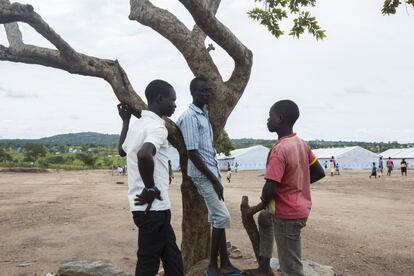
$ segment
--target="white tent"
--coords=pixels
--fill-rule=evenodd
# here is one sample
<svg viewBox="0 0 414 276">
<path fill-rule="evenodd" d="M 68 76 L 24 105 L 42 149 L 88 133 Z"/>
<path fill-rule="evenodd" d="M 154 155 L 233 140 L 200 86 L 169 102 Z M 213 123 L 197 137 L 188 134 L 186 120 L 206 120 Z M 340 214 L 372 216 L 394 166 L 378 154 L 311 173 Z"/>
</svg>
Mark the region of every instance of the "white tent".
<svg viewBox="0 0 414 276">
<path fill-rule="evenodd" d="M 329 162 L 329 161 L 333 155 L 340 168 L 345 169 L 368 169 L 372 168 L 372 163 L 375 162 L 378 166 L 378 160 L 379 158 L 377 154 L 363 148 L 359 146 L 352 146 L 354 147 L 334 148 L 329 148 L 317 149 L 313 150 L 314 154 L 318 157 L 319 162 L 323 167 L 325 162 Z"/>
<path fill-rule="evenodd" d="M 404 157 L 405 160 L 408 164 L 408 168 L 414 168 L 414 148 L 404 148 L 402 149 L 389 149 L 379 155 L 383 157 L 384 163 L 384 167 L 386 162 L 386 161 L 390 156 L 392 160 L 393 160 L 395 168 L 399 168 L 400 163 Z"/>
<path fill-rule="evenodd" d="M 227 171 L 229 165 L 229 163 L 231 168 L 234 168 L 234 162 L 235 158 L 234 157 L 230 155 L 231 156 L 226 156 L 222 153 L 221 153 L 216 156 L 216 157 L 218 161 L 218 165 L 220 170 L 223 171 Z"/>
<path fill-rule="evenodd" d="M 248 148 L 244 148 L 231 151 L 231 157 L 234 158 L 233 164 L 238 163 L 238 170 L 260 170 L 266 168 L 266 162 L 269 151 L 269 148 L 259 145 L 256 146 L 253 146 Z M 233 166 L 234 169 L 234 164 Z"/>
</svg>

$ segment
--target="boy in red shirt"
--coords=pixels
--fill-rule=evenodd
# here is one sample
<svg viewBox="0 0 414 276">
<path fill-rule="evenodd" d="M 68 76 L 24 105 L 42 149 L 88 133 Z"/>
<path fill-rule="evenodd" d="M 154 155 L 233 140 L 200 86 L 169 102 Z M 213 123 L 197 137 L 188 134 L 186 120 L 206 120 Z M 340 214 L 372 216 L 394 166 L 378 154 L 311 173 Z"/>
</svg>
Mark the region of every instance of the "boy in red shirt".
<svg viewBox="0 0 414 276">
<path fill-rule="evenodd" d="M 301 260 L 301 242 L 300 238 L 301 230 L 305 225 L 311 209 L 311 199 L 310 184 L 319 180 L 325 176 L 324 170 L 311 150 L 308 143 L 298 137 L 293 131 L 293 127 L 299 116 L 298 106 L 291 100 L 283 100 L 275 103 L 271 108 L 267 125 L 270 132 L 278 133 L 278 139 L 268 155 L 265 177 L 266 181 L 262 191 L 261 200 L 273 213 L 270 218 L 273 223 L 273 230 L 276 242 L 281 271 L 283 275 L 304 275 Z M 261 245 L 270 243 L 272 247 L 260 248 L 259 269 L 247 271 L 251 275 L 273 275 L 269 263 L 271 257 L 273 244 L 273 237 L 268 235 L 260 235 Z M 271 243 L 266 241 L 271 239 Z"/>
</svg>

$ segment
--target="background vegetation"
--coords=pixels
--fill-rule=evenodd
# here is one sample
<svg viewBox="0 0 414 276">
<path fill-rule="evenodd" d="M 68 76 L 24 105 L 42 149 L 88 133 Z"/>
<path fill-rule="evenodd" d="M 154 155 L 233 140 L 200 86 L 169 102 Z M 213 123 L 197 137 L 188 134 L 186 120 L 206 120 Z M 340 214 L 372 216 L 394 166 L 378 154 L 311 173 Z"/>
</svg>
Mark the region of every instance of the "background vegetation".
<svg viewBox="0 0 414 276">
<path fill-rule="evenodd" d="M 37 167 L 69 170 L 92 169 L 108 169 L 112 167 L 122 166 L 126 166 L 126 160 L 118 155 L 117 147 L 118 135 L 113 135 L 88 132 L 84 133 L 64 134 L 45 138 L 31 140 L 13 139 L 7 139 L 0 140 L 0 167 Z M 397 142 L 368 142 L 346 141 L 331 141 L 315 140 L 309 142 L 312 148 L 346 147 L 349 146 L 360 146 L 374 152 L 379 153 L 391 148 L 400 148 L 413 147 L 414 143 L 405 144 L 401 144 Z M 239 148 L 243 148 L 258 145 L 262 145 L 270 148 L 273 144 L 274 140 L 255 139 L 251 138 L 235 139 L 230 139 L 227 133 L 223 131 L 218 141 L 217 152 L 229 155 L 231 150 Z"/>
</svg>

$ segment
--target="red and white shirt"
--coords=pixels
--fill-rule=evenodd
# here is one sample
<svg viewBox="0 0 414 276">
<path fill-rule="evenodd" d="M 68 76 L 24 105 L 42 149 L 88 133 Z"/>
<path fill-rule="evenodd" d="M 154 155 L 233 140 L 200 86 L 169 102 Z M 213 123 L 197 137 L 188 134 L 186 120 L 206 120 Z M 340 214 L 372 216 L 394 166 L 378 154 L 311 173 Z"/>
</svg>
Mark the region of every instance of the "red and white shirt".
<svg viewBox="0 0 414 276">
<path fill-rule="evenodd" d="M 317 158 L 312 152 L 308 143 L 301 139 L 295 134 L 293 134 L 279 139 L 269 153 L 266 168 L 265 179 L 273 180 L 280 183 L 277 187 L 275 197 L 275 216 L 282 219 L 293 219 L 306 218 L 309 216 L 312 203 L 311 201 L 310 174 L 310 166 L 317 162 Z"/>
</svg>

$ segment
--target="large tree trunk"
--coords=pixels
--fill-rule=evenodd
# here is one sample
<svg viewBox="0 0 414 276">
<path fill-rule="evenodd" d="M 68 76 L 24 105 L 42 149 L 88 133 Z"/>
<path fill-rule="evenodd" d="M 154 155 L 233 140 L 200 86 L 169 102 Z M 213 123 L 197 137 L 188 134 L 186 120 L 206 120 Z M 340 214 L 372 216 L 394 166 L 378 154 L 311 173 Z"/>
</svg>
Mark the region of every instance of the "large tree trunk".
<svg viewBox="0 0 414 276">
<path fill-rule="evenodd" d="M 183 181 L 181 186 L 183 210 L 182 229 L 182 238 L 181 248 L 184 261 L 184 268 L 186 272 L 190 269 L 192 265 L 203 259 L 208 258 L 210 250 L 210 226 L 207 221 L 207 210 L 203 198 L 200 196 L 191 180 L 191 178 L 183 176 Z"/>
</svg>

